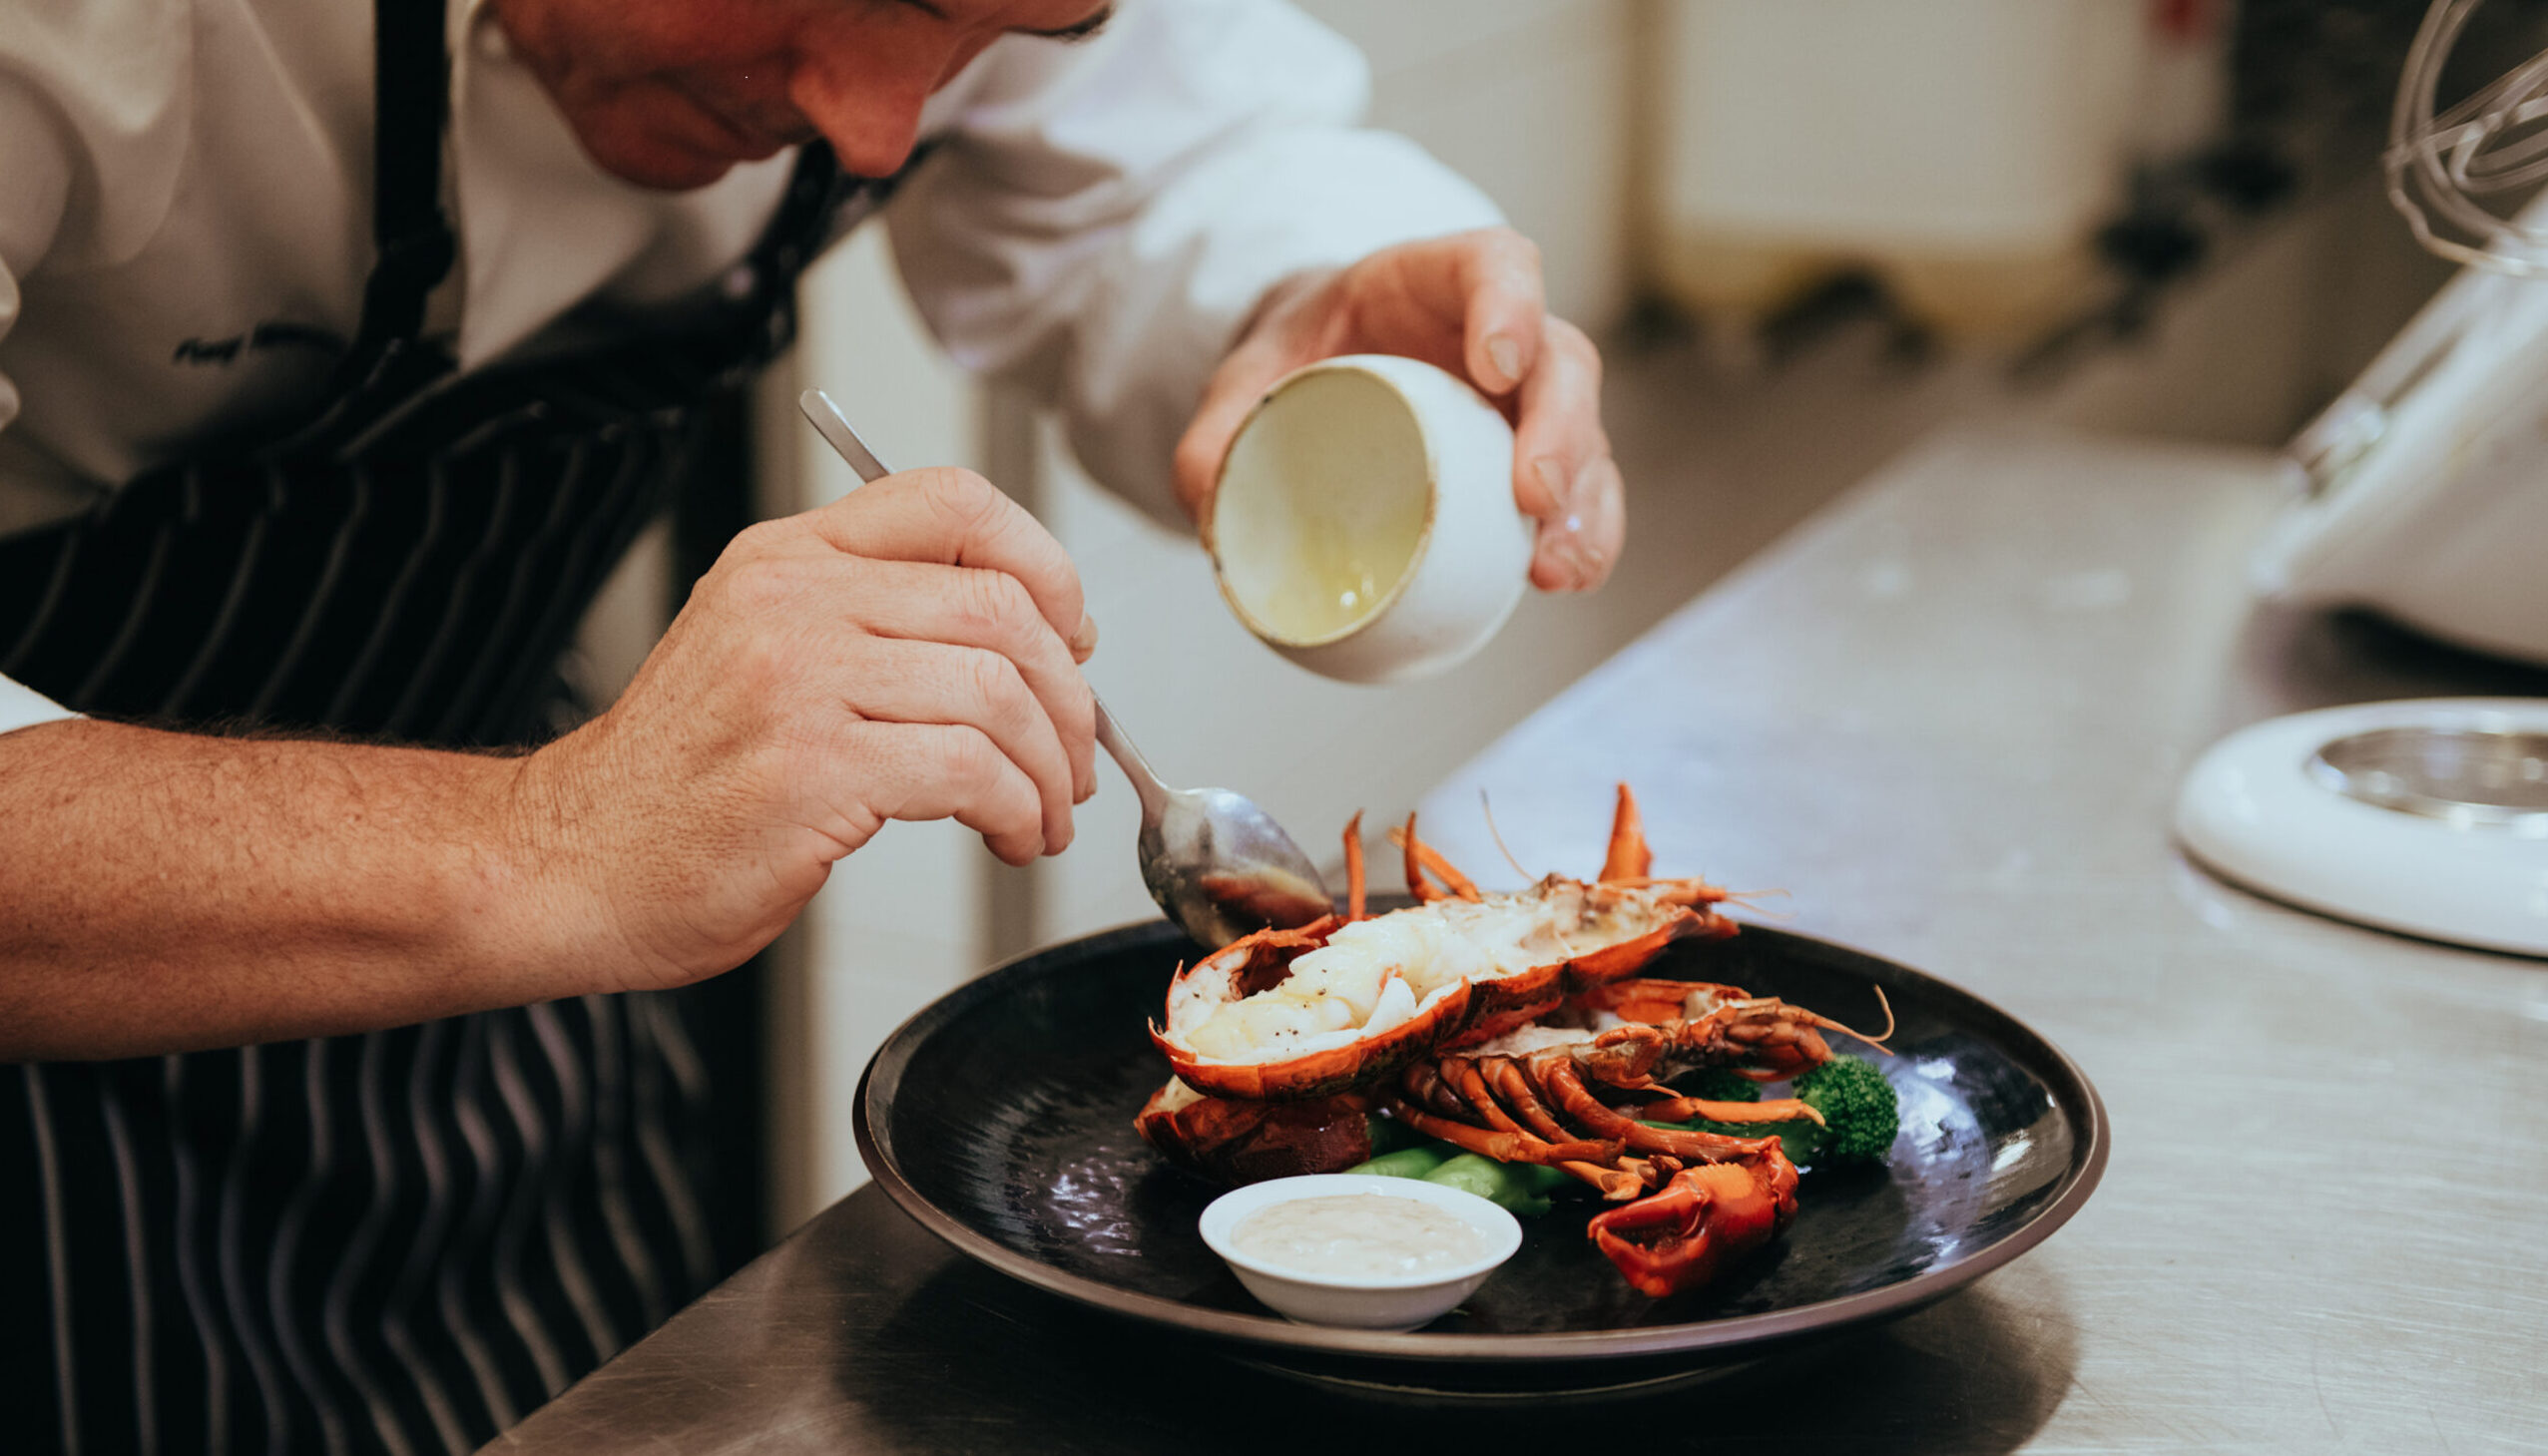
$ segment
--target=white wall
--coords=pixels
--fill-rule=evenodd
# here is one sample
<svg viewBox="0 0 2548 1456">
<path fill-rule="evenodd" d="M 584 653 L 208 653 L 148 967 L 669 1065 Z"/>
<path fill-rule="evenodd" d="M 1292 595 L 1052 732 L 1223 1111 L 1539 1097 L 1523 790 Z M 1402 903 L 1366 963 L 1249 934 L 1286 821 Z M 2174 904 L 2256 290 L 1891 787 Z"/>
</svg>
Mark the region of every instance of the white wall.
<svg viewBox="0 0 2548 1456">
<path fill-rule="evenodd" d="M 1372 124 L 1404 133 L 1480 186 L 1543 250 L 1553 309 L 1595 329 L 1613 322 L 1630 297 L 1629 212 L 1636 27 L 1632 0 L 1302 0 L 1300 7 L 1361 45 L 1374 70 Z"/>
</svg>

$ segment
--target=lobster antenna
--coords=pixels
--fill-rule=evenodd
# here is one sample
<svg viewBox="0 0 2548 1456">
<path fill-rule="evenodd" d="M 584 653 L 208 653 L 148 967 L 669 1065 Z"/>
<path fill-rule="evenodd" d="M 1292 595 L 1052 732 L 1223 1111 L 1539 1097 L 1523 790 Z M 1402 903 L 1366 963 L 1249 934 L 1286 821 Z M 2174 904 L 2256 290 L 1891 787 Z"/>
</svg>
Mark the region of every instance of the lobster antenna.
<svg viewBox="0 0 2548 1456">
<path fill-rule="evenodd" d="M 1526 884 L 1536 884 L 1542 876 L 1535 875 L 1522 866 L 1502 838 L 1493 815 L 1487 789 L 1481 785 L 1480 790 L 1481 808 L 1491 836 L 1508 863 L 1523 879 Z"/>
<path fill-rule="evenodd" d="M 1825 1026 L 1861 1041 L 1886 1056 L 1896 1055 L 1884 1043 L 1897 1030 L 1897 1021 L 1881 985 L 1870 986 L 1886 1019 L 1883 1030 L 1872 1035 L 1856 1031 L 1842 1023 L 1828 1018 L 1817 1017 Z"/>
<path fill-rule="evenodd" d="M 1791 920 L 1796 912 L 1790 908 L 1770 909 L 1758 903 L 1760 899 L 1768 897 L 1790 897 L 1790 892 L 1783 887 L 1755 890 L 1731 890 L 1727 892 L 1726 903 L 1740 906 L 1753 915 L 1766 920 Z"/>
</svg>

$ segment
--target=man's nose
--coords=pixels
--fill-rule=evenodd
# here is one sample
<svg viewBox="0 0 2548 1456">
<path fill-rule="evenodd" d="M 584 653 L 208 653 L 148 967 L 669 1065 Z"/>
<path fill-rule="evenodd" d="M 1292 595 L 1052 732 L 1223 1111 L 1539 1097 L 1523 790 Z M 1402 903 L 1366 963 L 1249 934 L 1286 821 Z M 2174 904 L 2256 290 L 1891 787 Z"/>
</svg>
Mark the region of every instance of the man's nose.
<svg viewBox="0 0 2548 1456">
<path fill-rule="evenodd" d="M 789 82 L 790 101 L 802 117 L 829 142 L 841 166 L 852 174 L 880 179 L 900 170 L 915 145 L 920 114 L 943 65 L 941 58 L 870 55 L 853 60 L 835 55 L 811 58 L 795 67 Z"/>
</svg>

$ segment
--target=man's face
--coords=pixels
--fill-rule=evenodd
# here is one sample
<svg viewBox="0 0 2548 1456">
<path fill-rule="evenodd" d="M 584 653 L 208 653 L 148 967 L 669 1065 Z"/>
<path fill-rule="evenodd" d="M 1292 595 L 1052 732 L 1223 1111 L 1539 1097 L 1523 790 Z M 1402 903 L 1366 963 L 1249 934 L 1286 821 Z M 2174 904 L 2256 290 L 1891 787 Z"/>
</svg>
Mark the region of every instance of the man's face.
<svg viewBox="0 0 2548 1456">
<path fill-rule="evenodd" d="M 1111 10 L 1110 0 L 495 0 L 498 19 L 517 54 L 533 69 L 599 166 L 641 186 L 678 191 L 713 184 L 738 162 L 761 160 L 818 135 L 829 141 L 846 171 L 881 178 L 897 170 L 909 155 L 923 103 L 997 37 L 1017 32 L 1072 38 L 1094 32 Z"/>
</svg>

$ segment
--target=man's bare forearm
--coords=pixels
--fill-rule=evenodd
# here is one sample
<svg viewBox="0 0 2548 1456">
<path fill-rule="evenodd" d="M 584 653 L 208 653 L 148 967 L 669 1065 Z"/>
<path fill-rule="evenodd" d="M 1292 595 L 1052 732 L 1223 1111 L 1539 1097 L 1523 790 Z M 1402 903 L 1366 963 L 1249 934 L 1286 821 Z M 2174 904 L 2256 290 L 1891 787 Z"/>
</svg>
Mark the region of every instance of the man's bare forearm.
<svg viewBox="0 0 2548 1456">
<path fill-rule="evenodd" d="M 543 903 L 540 849 L 525 830 L 521 759 L 329 742 L 198 736 L 82 720 L 0 733 L 0 1061 L 121 1057 L 364 1030 L 586 991 L 568 906 Z"/>
</svg>

